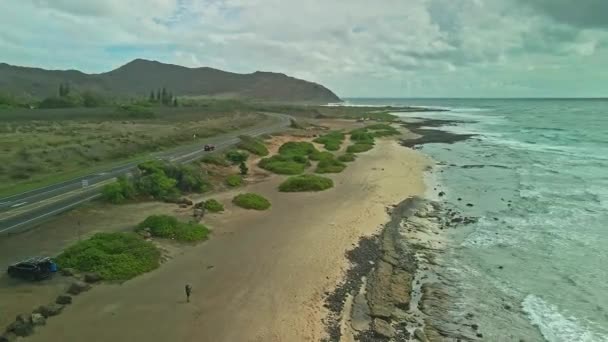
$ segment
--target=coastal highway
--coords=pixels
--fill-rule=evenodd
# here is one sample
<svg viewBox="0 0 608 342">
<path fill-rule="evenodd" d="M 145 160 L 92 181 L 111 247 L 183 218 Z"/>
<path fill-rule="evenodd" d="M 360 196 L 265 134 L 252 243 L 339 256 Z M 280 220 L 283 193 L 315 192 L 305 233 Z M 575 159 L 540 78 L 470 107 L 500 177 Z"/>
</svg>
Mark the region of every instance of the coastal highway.
<svg viewBox="0 0 608 342">
<path fill-rule="evenodd" d="M 113 181 L 116 177 L 124 175 L 135 170 L 137 166 L 142 160 L 138 160 L 101 171 L 7 197 L 0 199 L 0 235 L 23 230 L 59 213 L 69 210 L 81 204 L 101 196 L 100 191 L 102 186 Z M 279 131 L 289 126 L 292 117 L 283 114 L 263 113 L 274 119 L 274 123 L 263 122 L 253 127 L 202 140 L 196 144 L 166 151 L 152 154 L 149 157 L 179 163 L 188 163 L 200 158 L 205 154 L 204 145 L 209 144 L 215 145 L 217 151 L 223 150 L 237 143 L 239 135 L 248 135 L 255 136 Z"/>
</svg>

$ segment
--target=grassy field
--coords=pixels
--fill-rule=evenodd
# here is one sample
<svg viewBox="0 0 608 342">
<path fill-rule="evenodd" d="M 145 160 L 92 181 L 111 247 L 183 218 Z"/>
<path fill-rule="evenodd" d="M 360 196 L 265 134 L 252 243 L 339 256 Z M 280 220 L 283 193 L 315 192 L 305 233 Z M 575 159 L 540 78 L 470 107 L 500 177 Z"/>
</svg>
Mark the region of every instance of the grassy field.
<svg viewBox="0 0 608 342">
<path fill-rule="evenodd" d="M 139 118 L 129 118 L 128 114 L 110 107 L 105 108 L 76 108 L 47 110 L 5 109 L 0 111 L 0 197 L 65 180 L 131 161 L 141 159 L 153 152 L 165 150 L 180 146 L 192 144 L 201 139 L 253 126 L 268 118 L 260 114 L 238 112 L 214 112 L 199 108 L 153 108 L 154 113 L 153 117 Z"/>
</svg>

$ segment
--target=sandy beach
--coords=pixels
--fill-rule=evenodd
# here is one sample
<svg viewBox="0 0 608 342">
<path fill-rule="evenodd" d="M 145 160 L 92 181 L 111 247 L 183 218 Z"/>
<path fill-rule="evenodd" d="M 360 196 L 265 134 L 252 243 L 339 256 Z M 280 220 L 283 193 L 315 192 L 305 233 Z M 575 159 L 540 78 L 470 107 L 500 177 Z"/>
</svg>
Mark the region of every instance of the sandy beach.
<svg viewBox="0 0 608 342">
<path fill-rule="evenodd" d="M 159 269 L 119 285 L 101 285 L 78 297 L 73 305 L 65 309 L 63 314 L 48 321 L 47 326 L 31 337 L 31 341 L 294 341 L 319 341 L 326 335 L 323 320 L 327 313 L 323 306 L 324 298 L 342 279 L 348 263 L 344 253 L 355 245 L 361 237 L 376 233 L 389 218 L 386 208 L 406 198 L 424 193 L 423 172 L 429 162 L 423 155 L 399 145 L 396 140 L 379 140 L 373 150 L 363 154 L 342 173 L 332 176 L 336 184 L 335 188 L 321 193 L 280 193 L 275 189 L 283 177 L 274 177 L 238 190 L 212 196 L 227 204 L 227 212 L 206 218 L 206 224 L 213 228 L 213 235 L 208 242 L 186 248 Z M 273 208 L 266 212 L 253 212 L 233 207 L 229 201 L 236 192 L 255 191 L 270 199 Z M 187 282 L 193 286 L 192 303 L 185 303 L 184 286 Z"/>
</svg>

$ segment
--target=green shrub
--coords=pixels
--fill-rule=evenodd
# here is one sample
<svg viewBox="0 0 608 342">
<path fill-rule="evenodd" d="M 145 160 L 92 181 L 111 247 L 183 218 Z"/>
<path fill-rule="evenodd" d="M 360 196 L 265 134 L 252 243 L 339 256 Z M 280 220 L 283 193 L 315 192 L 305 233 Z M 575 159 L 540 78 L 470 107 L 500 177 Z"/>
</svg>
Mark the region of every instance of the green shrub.
<svg viewBox="0 0 608 342">
<path fill-rule="evenodd" d="M 39 103 L 38 108 L 64 108 L 77 107 L 78 103 L 75 98 L 66 96 L 60 97 L 50 97 L 46 98 Z"/>
<path fill-rule="evenodd" d="M 151 235 L 160 238 L 174 239 L 179 241 L 188 242 L 192 242 L 204 240 L 207 238 L 209 232 L 208 228 L 203 225 L 195 223 L 184 223 L 179 221 L 174 217 L 166 215 L 152 215 L 147 218 L 137 226 L 136 231 L 140 231 L 149 228 Z"/>
<path fill-rule="evenodd" d="M 102 195 L 103 199 L 111 203 L 116 204 L 120 204 L 136 196 L 136 190 L 134 185 L 131 180 L 124 177 L 119 177 L 116 182 L 105 185 L 102 189 Z"/>
<path fill-rule="evenodd" d="M 243 180 L 241 175 L 229 175 L 226 179 L 226 184 L 231 187 L 236 187 L 242 185 Z"/>
<path fill-rule="evenodd" d="M 231 150 L 226 153 L 226 159 L 232 163 L 233 165 L 237 165 L 247 160 L 249 156 L 247 152 L 235 150 Z"/>
<path fill-rule="evenodd" d="M 136 182 L 136 187 L 141 194 L 148 195 L 159 200 L 166 200 L 179 197 L 179 190 L 176 188 L 177 180 L 167 177 L 165 173 L 161 171 L 139 177 Z"/>
<path fill-rule="evenodd" d="M 214 154 L 210 155 L 208 155 L 204 156 L 201 160 L 201 162 L 214 165 L 221 166 L 225 167 L 230 166 L 230 162 L 220 155 Z"/>
<path fill-rule="evenodd" d="M 342 162 L 351 162 L 355 161 L 356 157 L 356 155 L 352 153 L 347 153 L 338 157 L 337 159 Z"/>
<path fill-rule="evenodd" d="M 249 170 L 245 162 L 241 162 L 239 165 L 240 174 L 243 175 L 243 176 L 248 174 Z"/>
<path fill-rule="evenodd" d="M 269 151 L 261 140 L 251 137 L 252 136 L 239 135 L 240 141 L 237 145 L 238 148 L 248 151 L 259 156 L 267 156 L 269 153 Z"/>
<path fill-rule="evenodd" d="M 282 192 L 299 192 L 322 191 L 333 187 L 333 182 L 330 178 L 323 177 L 316 175 L 300 175 L 298 176 L 290 177 L 282 183 L 280 184 L 279 189 Z"/>
<path fill-rule="evenodd" d="M 138 167 L 143 174 L 137 180 L 136 184 L 140 193 L 149 195 L 156 199 L 165 200 L 171 199 L 179 196 L 180 192 L 204 192 L 211 189 L 211 185 L 205 178 L 202 169 L 193 165 L 181 165 L 168 163 L 156 160 L 140 163 Z"/>
<path fill-rule="evenodd" d="M 155 269 L 159 267 L 161 252 L 151 243 L 143 240 L 135 234 L 129 233 L 99 233 L 88 239 L 77 243 L 68 248 L 55 259 L 60 268 L 72 268 L 82 272 L 96 272 L 105 280 L 126 280 Z"/>
<path fill-rule="evenodd" d="M 263 210 L 269 209 L 271 205 L 268 200 L 260 195 L 253 193 L 247 193 L 243 194 L 239 194 L 233 198 L 233 203 L 238 206 L 246 209 Z"/>
<path fill-rule="evenodd" d="M 342 162 L 332 158 L 331 159 L 327 158 L 328 159 L 323 159 L 319 162 L 315 171 L 317 173 L 339 173 L 343 171 L 346 167 L 346 166 L 347 165 Z"/>
<path fill-rule="evenodd" d="M 291 157 L 293 156 L 275 155 L 273 157 L 261 159 L 258 165 L 262 168 L 277 174 L 293 175 L 298 174 L 304 172 L 305 168 L 310 165 L 308 161 L 305 157 L 299 156 Z"/>
<path fill-rule="evenodd" d="M 204 208 L 209 211 L 215 213 L 224 211 L 224 206 L 218 201 L 214 199 L 210 199 L 204 202 Z"/>
<path fill-rule="evenodd" d="M 368 151 L 372 149 L 373 149 L 374 145 L 373 144 L 361 143 L 356 143 L 356 144 L 349 146 L 346 151 L 348 152 L 346 153 L 359 153 Z"/>
<path fill-rule="evenodd" d="M 350 140 L 358 143 L 373 144 L 374 142 L 374 135 L 363 128 L 362 128 L 351 131 L 351 135 Z"/>
<path fill-rule="evenodd" d="M 290 119 L 290 128 L 299 129 L 304 129 L 304 127 L 295 120 L 294 119 Z"/>
<path fill-rule="evenodd" d="M 324 145 L 325 149 L 332 151 L 336 151 L 339 150 L 345 137 L 344 133 L 337 131 L 333 131 L 315 139 L 314 142 L 316 142 Z"/>
<path fill-rule="evenodd" d="M 317 151 L 313 144 L 309 142 L 287 142 L 282 145 L 279 149 L 279 154 L 286 156 L 307 156 Z"/>
<path fill-rule="evenodd" d="M 334 158 L 334 156 L 331 152 L 323 151 L 324 152 L 318 151 L 316 151 L 311 154 L 310 154 L 309 158 L 310 160 L 319 161 L 325 159 L 330 159 Z"/>
</svg>

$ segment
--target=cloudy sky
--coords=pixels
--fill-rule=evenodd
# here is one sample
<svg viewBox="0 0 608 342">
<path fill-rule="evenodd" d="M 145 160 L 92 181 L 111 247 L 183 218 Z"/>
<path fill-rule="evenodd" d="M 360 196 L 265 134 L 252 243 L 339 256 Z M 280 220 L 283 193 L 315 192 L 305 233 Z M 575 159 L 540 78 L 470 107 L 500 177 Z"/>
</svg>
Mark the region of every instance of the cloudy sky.
<svg viewBox="0 0 608 342">
<path fill-rule="evenodd" d="M 138 57 L 189 66 L 209 66 L 230 71 L 247 73 L 259 70 L 281 72 L 324 84 L 342 97 L 471 97 L 608 96 L 608 0 L 241 0 L 0 0 L 0 62 L 57 69 L 76 69 L 94 73 L 108 71 Z"/>
</svg>

